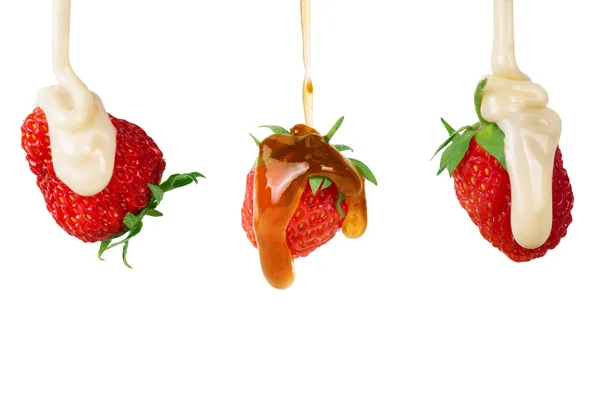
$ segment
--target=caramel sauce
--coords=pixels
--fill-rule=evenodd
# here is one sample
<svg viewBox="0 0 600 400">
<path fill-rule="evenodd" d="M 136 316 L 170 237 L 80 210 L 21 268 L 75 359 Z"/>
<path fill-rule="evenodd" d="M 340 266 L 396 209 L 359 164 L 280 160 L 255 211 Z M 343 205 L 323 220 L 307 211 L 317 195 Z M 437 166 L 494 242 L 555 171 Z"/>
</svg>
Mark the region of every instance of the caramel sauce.
<svg viewBox="0 0 600 400">
<path fill-rule="evenodd" d="M 254 195 L 254 227 L 263 274 L 269 283 L 275 288 L 282 289 L 288 288 L 294 281 L 293 257 L 287 245 L 286 229 L 299 204 L 309 176 L 322 176 L 331 179 L 340 191 L 345 195 L 348 211 L 342 226 L 343 233 L 350 238 L 356 238 L 362 235 L 366 229 L 367 221 L 366 199 L 364 188 L 364 178 L 356 169 L 352 163 L 333 147 L 314 129 L 306 125 L 298 124 L 290 130 L 291 135 L 281 134 L 272 134 L 260 143 L 259 154 L 255 170 Z"/>
<path fill-rule="evenodd" d="M 310 74 L 310 0 L 300 0 L 303 49 L 303 60 L 305 72 L 302 97 L 306 125 L 298 124 L 291 129 L 289 134 L 273 134 L 259 144 L 259 154 L 255 169 L 253 223 L 262 270 L 265 277 L 271 286 L 278 289 L 285 289 L 293 284 L 295 277 L 292 254 L 287 244 L 287 227 L 301 201 L 308 179 L 313 176 L 322 176 L 330 179 L 344 196 L 348 208 L 342 227 L 343 234 L 350 238 L 358 238 L 365 232 L 367 225 L 366 198 L 364 188 L 364 178 L 357 170 L 354 165 L 332 146 L 313 127 L 313 84 Z"/>
<path fill-rule="evenodd" d="M 303 84 L 303 91 L 302 95 L 304 111 L 305 121 L 308 126 L 313 126 L 313 84 L 310 75 L 311 52 L 310 51 L 310 0 L 300 0 L 302 36 L 303 48 L 303 59 L 305 74 Z"/>
</svg>

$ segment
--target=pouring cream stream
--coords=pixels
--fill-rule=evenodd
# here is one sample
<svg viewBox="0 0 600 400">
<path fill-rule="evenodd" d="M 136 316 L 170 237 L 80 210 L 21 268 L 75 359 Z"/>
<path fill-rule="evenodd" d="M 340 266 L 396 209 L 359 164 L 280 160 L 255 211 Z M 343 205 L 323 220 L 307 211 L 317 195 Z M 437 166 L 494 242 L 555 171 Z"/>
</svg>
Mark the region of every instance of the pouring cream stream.
<svg viewBox="0 0 600 400">
<path fill-rule="evenodd" d="M 54 73 L 59 85 L 43 88 L 38 92 L 36 103 L 45 113 L 48 121 L 53 166 L 57 177 L 78 195 L 90 196 L 101 192 L 109 183 L 113 173 L 116 145 L 116 131 L 99 97 L 90 91 L 74 72 L 70 64 L 69 47 L 71 0 L 53 0 L 53 65 Z"/>
<path fill-rule="evenodd" d="M 494 0 L 494 39 L 491 63 L 493 75 L 485 76 L 488 80 L 482 95 L 481 113 L 485 120 L 496 123 L 505 134 L 504 147 L 507 169 L 511 185 L 511 225 L 514 238 L 522 247 L 530 249 L 539 247 L 545 243 L 550 234 L 552 226 L 552 177 L 555 154 L 561 133 L 561 120 L 557 113 L 546 107 L 548 103 L 548 93 L 539 85 L 534 83 L 518 68 L 515 55 L 514 40 L 513 0 Z"/>
<path fill-rule="evenodd" d="M 310 0 L 300 0 L 302 33 L 303 49 L 303 60 L 305 72 L 305 75 L 303 83 L 303 105 L 306 125 L 313 127 L 313 84 L 310 75 L 311 52 L 310 51 Z"/>
</svg>

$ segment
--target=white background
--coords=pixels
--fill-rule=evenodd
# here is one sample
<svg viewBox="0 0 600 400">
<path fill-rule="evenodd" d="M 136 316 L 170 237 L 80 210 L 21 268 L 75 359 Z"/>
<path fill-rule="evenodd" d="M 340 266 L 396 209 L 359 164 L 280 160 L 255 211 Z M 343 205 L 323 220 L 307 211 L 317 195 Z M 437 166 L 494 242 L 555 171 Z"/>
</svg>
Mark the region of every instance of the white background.
<svg viewBox="0 0 600 400">
<path fill-rule="evenodd" d="M 365 235 L 355 242 L 338 235 L 330 244 L 296 263 L 298 278 L 290 290 L 278 291 L 268 286 L 261 273 L 256 253 L 239 225 L 246 176 L 257 150 L 247 132 L 264 137 L 260 124 L 292 125 L 303 122 L 301 102 L 302 64 L 298 0 L 209 1 L 73 0 L 72 61 L 77 74 L 102 97 L 110 113 L 141 125 L 157 142 L 167 157 L 167 174 L 197 170 L 209 177 L 198 185 L 167 194 L 161 208 L 166 217 L 147 221 L 145 231 L 131 242 L 129 259 L 135 270 L 124 268 L 117 249 L 103 262 L 96 259 L 96 245 L 85 245 L 65 234 L 48 214 L 20 146 L 20 124 L 33 107 L 37 89 L 55 83 L 51 67 L 51 1 L 25 0 L 0 4 L 0 158 L 3 180 L 1 197 L 3 241 L 0 262 L 0 399 L 477 399 L 600 399 L 600 272 L 598 268 L 598 128 L 598 8 L 594 1 L 515 0 L 517 55 L 520 67 L 550 93 L 550 104 L 563 118 L 562 150 L 575 192 L 574 221 L 561 245 L 541 260 L 517 265 L 484 241 L 455 198 L 450 178 L 436 175 L 438 160 L 428 160 L 445 135 L 439 116 L 458 126 L 476 122 L 471 96 L 479 78 L 488 72 L 492 40 L 492 0 L 385 1 L 313 0 L 313 68 L 316 128 L 326 132 L 341 114 L 347 117 L 336 139 L 355 148 L 354 156 L 370 165 L 381 184 L 368 187 L 370 225 Z"/>
</svg>

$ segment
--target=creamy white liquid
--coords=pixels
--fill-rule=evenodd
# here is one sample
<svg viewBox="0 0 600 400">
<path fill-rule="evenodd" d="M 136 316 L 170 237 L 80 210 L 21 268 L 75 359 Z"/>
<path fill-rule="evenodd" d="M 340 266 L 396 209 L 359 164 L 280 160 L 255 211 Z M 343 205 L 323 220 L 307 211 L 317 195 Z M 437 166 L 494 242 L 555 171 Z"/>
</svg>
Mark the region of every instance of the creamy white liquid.
<svg viewBox="0 0 600 400">
<path fill-rule="evenodd" d="M 310 65 L 311 61 L 310 42 L 310 0 L 300 0 L 301 12 L 302 40 L 303 38 L 303 59 L 305 74 L 303 84 L 303 103 L 306 125 L 313 127 L 313 87 L 312 80 L 310 76 Z"/>
<path fill-rule="evenodd" d="M 544 244 L 550 235 L 552 224 L 552 177 L 555 154 L 561 133 L 561 120 L 557 113 L 547 107 L 548 95 L 541 86 L 532 82 L 517 66 L 514 45 L 513 0 L 494 0 L 494 41 L 492 57 L 492 67 L 493 75 L 486 76 L 488 80 L 483 92 L 481 112 L 484 119 L 496 123 L 505 135 L 504 147 L 508 174 L 510 178 L 512 199 L 511 216 L 512 233 L 515 239 L 522 247 L 531 249 L 539 247 Z"/>
<path fill-rule="evenodd" d="M 45 88 L 38 92 L 36 103 L 45 113 L 48 121 L 53 167 L 58 178 L 77 194 L 89 196 L 99 193 L 108 185 L 113 173 L 116 145 L 116 130 L 112 124 L 100 98 L 89 90 L 73 71 L 70 62 L 69 52 L 70 18 L 71 0 L 53 0 L 53 63 L 54 73 L 59 85 Z"/>
</svg>

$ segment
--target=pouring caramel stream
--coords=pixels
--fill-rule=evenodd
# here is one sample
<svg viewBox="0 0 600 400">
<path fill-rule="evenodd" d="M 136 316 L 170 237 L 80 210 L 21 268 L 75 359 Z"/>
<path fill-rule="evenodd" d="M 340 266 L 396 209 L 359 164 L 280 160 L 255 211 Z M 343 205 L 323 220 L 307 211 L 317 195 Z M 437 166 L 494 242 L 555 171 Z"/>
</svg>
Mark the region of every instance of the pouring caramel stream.
<svg viewBox="0 0 600 400">
<path fill-rule="evenodd" d="M 354 238 L 362 235 L 366 228 L 367 222 L 366 200 L 364 188 L 364 179 L 349 160 L 325 141 L 323 136 L 307 125 L 300 124 L 291 128 L 290 135 L 274 134 L 261 141 L 255 173 L 254 208 L 254 227 L 261 264 L 264 276 L 273 287 L 284 290 L 293 283 L 295 276 L 293 265 L 293 257 L 287 245 L 286 236 L 286 229 L 299 204 L 309 176 L 321 176 L 329 178 L 345 196 L 348 211 L 342 226 L 343 233 L 348 237 Z"/>
</svg>

